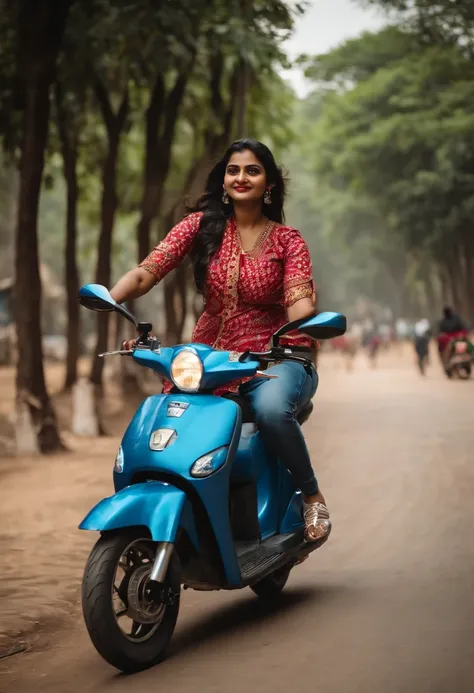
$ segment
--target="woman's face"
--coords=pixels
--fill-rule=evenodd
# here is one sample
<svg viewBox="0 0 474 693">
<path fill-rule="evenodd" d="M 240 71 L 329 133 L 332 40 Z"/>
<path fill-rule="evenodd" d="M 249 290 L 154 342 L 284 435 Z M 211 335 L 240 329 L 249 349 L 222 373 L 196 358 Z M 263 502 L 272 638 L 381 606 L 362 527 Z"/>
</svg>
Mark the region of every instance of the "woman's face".
<svg viewBox="0 0 474 693">
<path fill-rule="evenodd" d="M 224 178 L 224 187 L 230 198 L 235 202 L 261 200 L 267 187 L 266 173 L 262 164 L 251 150 L 243 150 L 245 151 L 233 153 L 227 165 Z"/>
</svg>

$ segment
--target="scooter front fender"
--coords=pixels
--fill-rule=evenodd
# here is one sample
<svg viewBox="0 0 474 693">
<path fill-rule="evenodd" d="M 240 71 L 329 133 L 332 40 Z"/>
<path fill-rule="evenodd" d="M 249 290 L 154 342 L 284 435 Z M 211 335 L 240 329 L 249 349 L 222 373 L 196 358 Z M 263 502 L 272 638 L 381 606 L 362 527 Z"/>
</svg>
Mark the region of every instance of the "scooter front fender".
<svg viewBox="0 0 474 693">
<path fill-rule="evenodd" d="M 156 481 L 151 481 L 128 486 L 110 497 L 103 499 L 93 508 L 80 524 L 79 529 L 99 531 L 103 532 L 133 526 L 144 526 L 149 529 L 151 537 L 154 541 L 174 543 L 180 526 L 186 530 L 195 548 L 199 548 L 198 536 L 191 504 L 188 499 L 185 492 L 167 483 Z"/>
</svg>

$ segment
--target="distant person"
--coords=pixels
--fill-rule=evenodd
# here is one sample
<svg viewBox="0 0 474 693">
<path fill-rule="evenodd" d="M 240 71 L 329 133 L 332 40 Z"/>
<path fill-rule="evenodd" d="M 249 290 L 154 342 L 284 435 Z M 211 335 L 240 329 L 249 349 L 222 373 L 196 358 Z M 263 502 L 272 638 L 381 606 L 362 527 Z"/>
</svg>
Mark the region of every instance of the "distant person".
<svg viewBox="0 0 474 693">
<path fill-rule="evenodd" d="M 444 366 L 446 349 L 450 342 L 454 339 L 468 336 L 468 327 L 464 321 L 449 305 L 445 305 L 443 309 L 443 317 L 440 321 L 438 327 L 438 336 L 437 340 L 438 344 L 438 350 L 441 360 Z"/>
<path fill-rule="evenodd" d="M 418 366 L 422 375 L 424 375 L 429 355 L 429 344 L 432 334 L 431 324 L 427 318 L 421 318 L 414 324 L 414 342 Z"/>
<path fill-rule="evenodd" d="M 379 333 L 381 340 L 382 345 L 386 348 L 389 348 L 391 339 L 391 326 L 387 323 L 382 323 L 379 328 Z"/>
<path fill-rule="evenodd" d="M 399 341 L 403 341 L 407 339 L 409 335 L 409 326 L 407 321 L 403 318 L 399 318 L 396 322 L 395 329 L 397 338 Z"/>
<path fill-rule="evenodd" d="M 443 317 L 439 324 L 439 333 L 445 333 L 450 335 L 455 334 L 459 332 L 467 332 L 467 325 L 459 315 L 449 306 L 445 306 L 443 309 Z"/>
<path fill-rule="evenodd" d="M 377 357 L 382 341 L 382 336 L 381 338 L 379 327 L 373 318 L 370 318 L 366 323 L 366 328 L 364 342 L 365 347 L 366 347 L 370 365 L 374 368 L 376 365 Z M 371 327 L 368 330 L 369 323 Z"/>
</svg>

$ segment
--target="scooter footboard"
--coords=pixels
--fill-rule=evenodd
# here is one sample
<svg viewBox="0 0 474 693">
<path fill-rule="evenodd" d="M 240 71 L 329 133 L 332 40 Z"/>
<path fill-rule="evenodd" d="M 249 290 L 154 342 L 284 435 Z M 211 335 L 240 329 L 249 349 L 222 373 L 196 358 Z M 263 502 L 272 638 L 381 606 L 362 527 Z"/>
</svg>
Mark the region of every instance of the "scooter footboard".
<svg viewBox="0 0 474 693">
<path fill-rule="evenodd" d="M 168 484 L 158 481 L 151 481 L 128 486 L 112 496 L 102 500 L 93 508 L 80 524 L 79 529 L 99 531 L 103 532 L 133 526 L 144 526 L 149 529 L 152 541 L 174 543 L 180 527 L 186 530 L 189 538 L 198 550 L 198 537 L 191 505 L 185 492 Z"/>
</svg>

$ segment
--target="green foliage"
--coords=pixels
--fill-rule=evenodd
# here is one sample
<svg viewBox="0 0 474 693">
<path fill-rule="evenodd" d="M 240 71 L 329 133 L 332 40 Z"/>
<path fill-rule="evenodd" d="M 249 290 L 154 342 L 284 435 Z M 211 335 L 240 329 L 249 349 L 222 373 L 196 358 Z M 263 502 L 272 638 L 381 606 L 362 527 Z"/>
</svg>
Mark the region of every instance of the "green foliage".
<svg viewBox="0 0 474 693">
<path fill-rule="evenodd" d="M 356 192 L 361 192 L 375 200 L 382 214 L 390 216 L 396 227 L 405 232 L 410 243 L 417 247 L 425 241 L 431 227 L 451 233 L 455 216 L 459 222 L 472 206 L 473 177 L 471 172 L 474 164 L 469 145 L 474 131 L 473 96 L 474 66 L 453 49 L 429 48 L 420 56 L 404 58 L 394 65 L 381 69 L 347 93 L 332 97 L 328 102 L 315 139 L 318 152 L 317 170 L 331 180 L 343 183 Z"/>
<path fill-rule="evenodd" d="M 72 6 L 58 67 L 58 80 L 63 94 L 63 105 L 68 121 L 68 134 L 79 153 L 77 167 L 79 188 L 78 257 L 83 281 L 92 278 L 91 268 L 95 265 L 100 218 L 101 167 L 107 148 L 106 130 L 93 95 L 94 75 L 99 77 L 109 95 L 112 107 L 116 108 L 125 87 L 129 88 L 131 105 L 126 132 L 122 138 L 118 168 L 118 208 L 113 248 L 113 274 L 116 278 L 136 262 L 136 227 L 142 194 L 145 139 L 144 119 L 157 73 L 165 75 L 165 89 L 169 92 L 180 69 L 195 54 L 173 142 L 170 172 L 166 180 L 163 214 L 180 195 L 192 163 L 204 152 L 204 139 L 210 127 L 217 133 L 223 127 L 211 107 L 210 62 L 216 55 L 223 63 L 218 95 L 226 106 L 234 99 L 231 82 L 232 75 L 243 60 L 249 66 L 250 74 L 248 101 L 248 134 L 263 139 L 281 157 L 294 135 L 290 124 L 295 95 L 276 73 L 277 64 L 288 65 L 281 44 L 292 29 L 294 18 L 301 10 L 301 3 L 278 0 L 222 3 L 218 0 L 190 2 L 186 0 L 151 3 L 147 0 L 120 2 L 116 0 L 89 0 Z M 51 130 L 40 212 L 40 237 L 42 258 L 52 265 L 55 277 L 62 278 L 65 217 L 65 191 L 57 128 Z M 57 112 L 53 109 L 55 124 Z"/>
<path fill-rule="evenodd" d="M 444 45 L 455 46 L 471 59 L 474 55 L 474 4 L 469 0 L 363 0 L 359 0 L 359 4 L 379 6 L 402 23 L 404 27 L 414 33 L 426 45 Z"/>
<path fill-rule="evenodd" d="M 358 82 L 367 78 L 379 70 L 380 66 L 386 66 L 399 60 L 402 54 L 420 53 L 420 44 L 412 34 L 401 30 L 398 26 L 389 26 L 378 33 L 365 32 L 360 37 L 348 40 L 329 53 L 316 56 L 302 56 L 299 61 L 302 66 L 306 68 L 306 76 L 314 82 L 332 89 L 336 87 L 344 90 Z"/>
<path fill-rule="evenodd" d="M 305 60 L 316 88 L 302 110 L 305 132 L 301 153 L 305 156 L 307 170 L 317 188 L 320 225 L 318 231 L 319 241 L 338 256 L 345 253 L 352 267 L 348 276 L 340 280 L 347 297 L 356 289 L 373 298 L 381 298 L 396 310 L 403 306 L 406 289 L 416 290 L 428 275 L 455 276 L 452 295 L 465 296 L 465 307 L 469 309 L 470 263 L 473 256 L 474 158 L 471 145 L 474 133 L 474 64 L 463 49 L 444 43 L 426 45 L 405 28 L 389 27 L 376 34 L 364 34 L 361 38 L 349 41 L 327 55 Z M 356 271 L 365 267 L 364 277 Z"/>
</svg>

